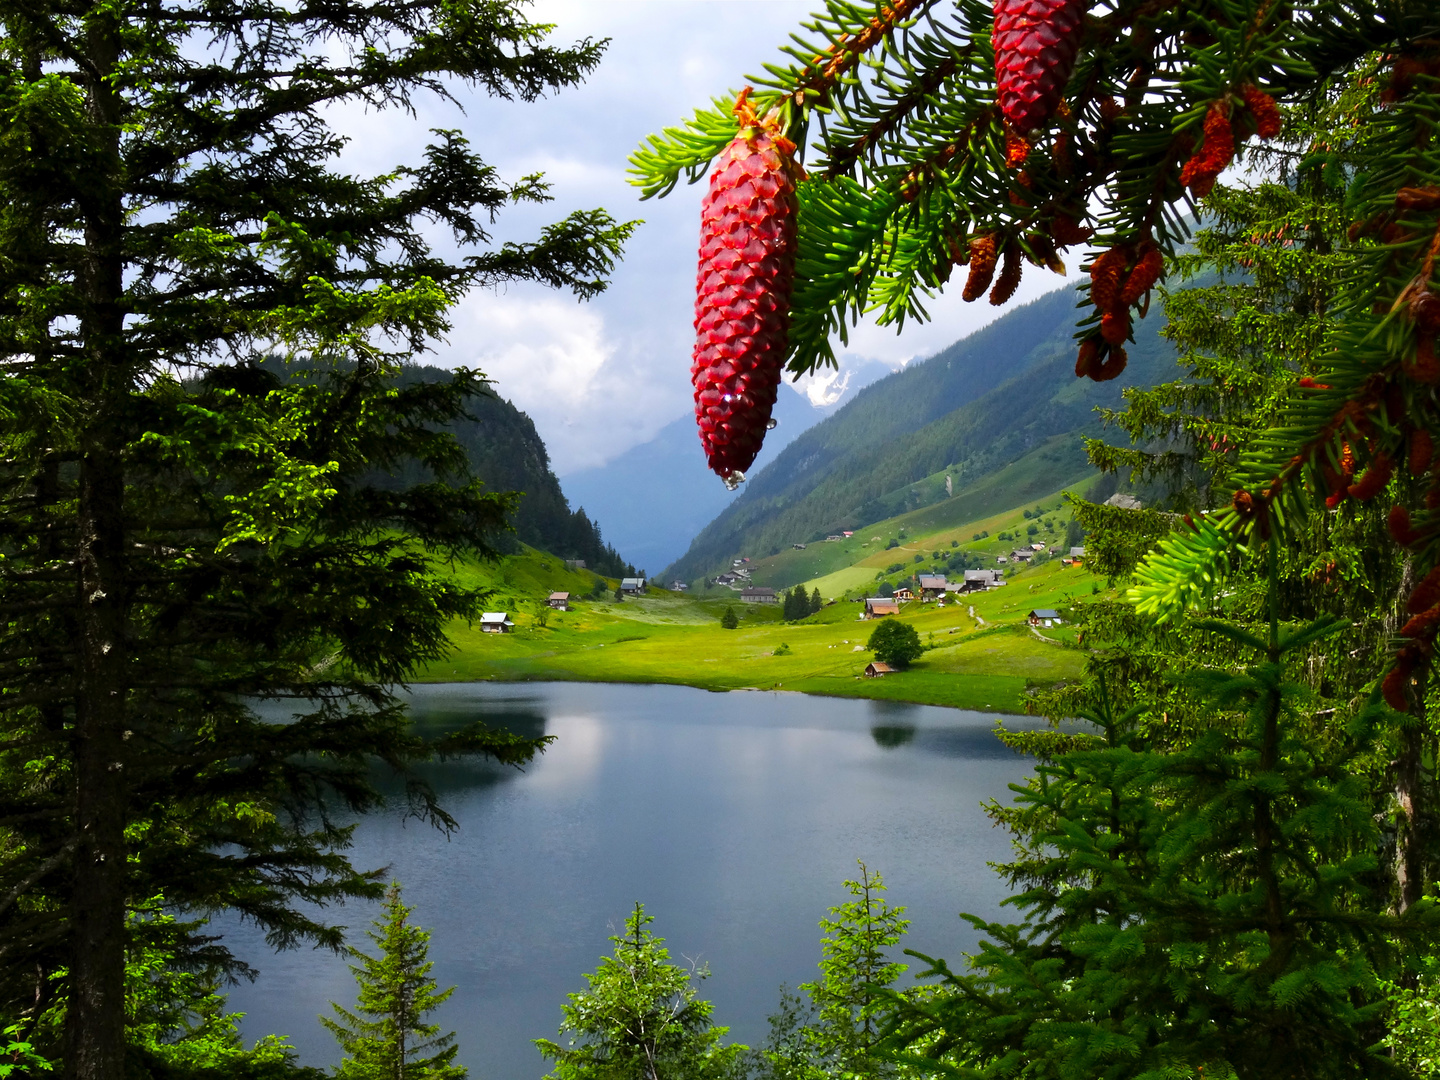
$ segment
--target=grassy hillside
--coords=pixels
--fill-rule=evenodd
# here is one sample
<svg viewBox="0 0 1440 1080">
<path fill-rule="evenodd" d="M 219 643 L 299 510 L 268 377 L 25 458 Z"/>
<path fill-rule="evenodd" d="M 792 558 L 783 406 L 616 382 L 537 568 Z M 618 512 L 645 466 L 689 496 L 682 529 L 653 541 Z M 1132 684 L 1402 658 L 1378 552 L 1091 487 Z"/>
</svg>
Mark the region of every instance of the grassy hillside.
<svg viewBox="0 0 1440 1080">
<path fill-rule="evenodd" d="M 802 551 L 791 546 L 774 555 L 754 559 L 748 564 L 753 584 L 780 589 L 804 582 L 807 590 L 818 587 L 826 598 L 874 581 L 874 568 L 894 563 L 896 556 L 909 560 L 918 553 L 950 548 L 952 540 L 962 549 L 992 558 L 1009 551 L 1017 542 L 997 539 L 1002 531 L 1025 528 L 1024 509 L 1045 505 L 1059 523 L 1058 531 L 1035 537 L 1048 543 L 1059 542 L 1072 515 L 1062 496 L 1067 491 L 1083 492 L 1097 474 L 1087 463 L 1075 469 L 1056 469 L 1047 444 L 966 489 L 956 490 L 954 496 L 866 526 L 844 541 L 808 543 Z M 885 546 L 892 539 L 900 541 L 897 553 L 887 556 Z M 991 535 L 981 543 L 971 538 L 982 531 Z M 696 578 L 691 587 L 703 590 L 705 578 Z M 943 473 L 937 478 L 943 491 Z"/>
<path fill-rule="evenodd" d="M 1028 491 L 1052 490 L 1087 472 L 1081 436 L 1098 432 L 1096 406 L 1118 407 L 1123 388 L 1173 376 L 1173 348 L 1159 336 L 1160 315 L 1138 323 L 1127 372 L 1112 383 L 1098 384 L 1073 377 L 1074 290 L 1066 287 L 1012 312 L 942 352 L 870 386 L 837 413 L 804 433 L 747 484 L 746 491 L 697 536 L 686 555 L 665 571 L 664 578 L 692 579 L 715 573 L 736 556 L 765 557 L 844 529 L 856 529 L 943 501 L 945 476 L 950 475 L 952 489 L 977 491 L 988 481 L 995 501 L 1015 505 L 1029 496 L 1002 484 L 1023 479 Z M 1002 483 L 995 479 L 1005 468 L 1029 462 Z"/>
<path fill-rule="evenodd" d="M 876 680 L 860 675 L 873 657 L 864 647 L 874 624 L 860 620 L 859 597 L 959 557 L 992 566 L 996 556 L 1033 540 L 1063 546 L 1070 508 L 1057 491 L 1022 506 L 995 510 L 1004 493 L 1037 482 L 1045 469 L 1017 462 L 1013 473 L 948 500 L 878 524 L 843 543 L 820 543 L 754 563 L 758 581 L 803 581 L 834 601 L 806 620 L 785 624 L 778 606 L 746 605 L 730 589 L 682 594 L 651 588 L 642 598 L 613 599 L 615 580 L 569 570 L 555 557 L 529 549 L 494 564 L 468 564 L 456 569 L 461 581 L 494 591 L 487 608 L 508 611 L 518 627 L 511 635 L 492 635 L 459 623 L 450 629 L 456 652 L 423 672 L 422 681 L 563 680 L 680 683 L 714 690 L 779 689 L 1013 712 L 1022 709 L 1027 689 L 1078 678 L 1084 658 L 1064 626 L 1039 633 L 1024 623 L 1031 607 L 1065 608 L 1104 589 L 1102 583 L 1083 568 L 1064 567 L 1057 558 L 1034 566 L 1011 566 L 1007 587 L 944 604 L 915 602 L 903 605 L 899 618 L 914 625 L 929 649 L 911 670 Z M 573 611 L 550 612 L 544 598 L 557 589 L 573 593 Z M 720 618 L 732 607 L 742 619 L 738 630 L 724 630 Z"/>
<path fill-rule="evenodd" d="M 911 669 L 879 680 L 861 677 L 872 656 L 863 646 L 875 624 L 858 620 L 861 604 L 841 600 L 800 623 L 782 623 L 777 608 L 734 604 L 742 617 L 738 630 L 724 630 L 719 622 L 729 602 L 655 591 L 640 599 L 581 601 L 573 612 L 541 614 L 533 600 L 552 583 L 553 563 L 530 553 L 509 559 L 496 576 L 516 587 L 534 584 L 535 594 L 514 594 L 518 603 L 508 606 L 518 627 L 511 635 L 482 634 L 477 627 L 453 626 L 454 654 L 426 670 L 419 681 L 530 680 L 616 681 L 685 684 L 713 690 L 778 689 L 837 696 L 879 698 L 1002 712 L 1020 712 L 1028 689 L 1078 678 L 1085 658 L 1065 626 L 1037 633 L 1024 623 L 1032 607 L 1065 608 L 1101 588 L 1086 570 L 1061 567 L 1058 561 L 1025 571 L 1004 589 L 977 595 L 963 604 L 907 603 L 898 618 L 915 626 L 928 650 Z"/>
</svg>

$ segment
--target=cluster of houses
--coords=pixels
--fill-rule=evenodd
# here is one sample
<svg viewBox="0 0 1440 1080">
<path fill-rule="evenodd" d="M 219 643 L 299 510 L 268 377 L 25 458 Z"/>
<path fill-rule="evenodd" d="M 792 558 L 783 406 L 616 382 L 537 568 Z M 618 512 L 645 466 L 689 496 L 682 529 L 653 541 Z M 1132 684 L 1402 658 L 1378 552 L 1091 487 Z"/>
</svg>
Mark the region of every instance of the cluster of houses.
<svg viewBox="0 0 1440 1080">
<path fill-rule="evenodd" d="M 480 629 L 482 633 L 511 633 L 516 625 L 508 612 L 487 612 L 482 614 L 480 621 Z M 558 591 L 550 593 L 545 602 L 547 607 L 553 610 L 564 612 L 570 611 L 571 593 L 567 591 Z M 642 577 L 621 578 L 620 589 L 623 594 L 634 596 L 644 594 L 648 581 Z M 681 583 L 676 582 L 677 586 L 681 589 L 688 587 Z"/>
<path fill-rule="evenodd" d="M 962 579 L 951 581 L 943 574 L 921 574 L 917 580 L 921 600 L 943 600 L 947 597 L 979 592 L 1006 585 L 1001 570 L 965 570 Z M 899 603 L 914 600 L 916 595 L 906 586 L 896 590 L 891 598 L 874 597 L 864 599 L 864 612 L 860 618 L 871 619 L 898 614 Z"/>
</svg>

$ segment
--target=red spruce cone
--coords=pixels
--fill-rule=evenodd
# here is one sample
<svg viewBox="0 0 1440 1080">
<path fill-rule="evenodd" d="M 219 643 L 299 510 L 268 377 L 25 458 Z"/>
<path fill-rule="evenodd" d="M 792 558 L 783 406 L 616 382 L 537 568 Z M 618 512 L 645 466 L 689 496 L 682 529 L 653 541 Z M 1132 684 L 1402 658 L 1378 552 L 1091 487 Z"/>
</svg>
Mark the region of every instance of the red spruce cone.
<svg viewBox="0 0 1440 1080">
<path fill-rule="evenodd" d="M 1403 505 L 1395 505 L 1390 511 L 1387 518 L 1387 527 L 1390 535 L 1397 544 L 1406 547 L 1412 546 L 1420 535 L 1412 527 L 1408 511 Z"/>
<path fill-rule="evenodd" d="M 1393 463 L 1381 452 L 1374 456 L 1369 467 L 1361 478 L 1347 489 L 1350 496 L 1362 502 L 1368 501 L 1386 487 L 1393 473 Z"/>
<path fill-rule="evenodd" d="M 1408 712 L 1409 704 L 1405 693 L 1407 684 L 1413 672 L 1416 660 L 1403 649 L 1397 657 L 1396 664 L 1382 681 L 1382 693 L 1385 700 L 1392 708 L 1399 712 Z"/>
<path fill-rule="evenodd" d="M 1128 361 L 1128 356 L 1124 347 L 1118 346 L 1110 346 L 1108 355 L 1097 367 L 1091 377 L 1094 381 L 1101 382 L 1112 380 L 1117 377 L 1124 371 Z"/>
<path fill-rule="evenodd" d="M 1163 255 L 1157 246 L 1151 246 L 1139 260 L 1126 279 L 1119 298 L 1121 304 L 1127 307 L 1135 303 L 1156 284 L 1163 274 L 1164 268 Z"/>
<path fill-rule="evenodd" d="M 796 244 L 795 169 L 787 142 L 748 126 L 719 155 L 702 208 L 692 377 L 700 437 L 711 469 L 733 489 L 760 451 L 771 418 L 787 346 Z"/>
<path fill-rule="evenodd" d="M 1433 441 L 1427 431 L 1418 428 L 1411 436 L 1409 458 L 1408 463 L 1410 472 L 1414 477 L 1419 478 L 1429 471 L 1434 459 Z"/>
<path fill-rule="evenodd" d="M 1082 35 L 1086 0 L 994 0 L 994 25 L 992 37 L 996 65 L 998 98 L 1002 113 L 1015 132 L 1025 136 L 1054 115 L 1073 67 Z"/>
<path fill-rule="evenodd" d="M 1409 614 L 1416 614 L 1440 603 L 1440 565 L 1430 571 L 1415 588 L 1407 601 L 1406 609 Z"/>
<path fill-rule="evenodd" d="M 1274 100 L 1268 94 L 1251 84 L 1247 84 L 1241 88 L 1240 92 L 1256 124 L 1256 133 L 1262 140 L 1269 140 L 1278 135 L 1282 127 L 1282 117 Z"/>
<path fill-rule="evenodd" d="M 1130 329 L 1130 322 L 1128 312 L 1122 309 L 1106 312 L 1101 320 L 1101 336 L 1109 344 L 1113 346 L 1123 345 L 1128 337 Z"/>
<path fill-rule="evenodd" d="M 1190 158 L 1180 173 L 1180 183 L 1190 188 L 1194 197 L 1203 198 L 1211 192 L 1218 177 L 1234 158 L 1235 142 L 1226 103 L 1216 102 L 1210 106 L 1203 126 L 1204 138 L 1200 151 Z"/>
</svg>

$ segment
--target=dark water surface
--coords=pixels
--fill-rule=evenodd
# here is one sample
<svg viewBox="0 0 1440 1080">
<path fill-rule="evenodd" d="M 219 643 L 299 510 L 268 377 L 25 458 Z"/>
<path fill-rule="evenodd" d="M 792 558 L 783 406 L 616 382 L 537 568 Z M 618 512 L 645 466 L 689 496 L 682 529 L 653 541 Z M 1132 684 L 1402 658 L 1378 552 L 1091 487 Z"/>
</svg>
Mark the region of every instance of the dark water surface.
<svg viewBox="0 0 1440 1080">
<path fill-rule="evenodd" d="M 419 723 L 433 730 L 478 719 L 559 738 L 525 773 L 480 763 L 446 765 L 430 775 L 461 827 L 451 837 L 392 815 L 364 820 L 351 855 L 358 867 L 390 866 L 420 924 L 432 931 L 431 956 L 440 987 L 459 987 L 435 1017 L 459 1034 L 460 1058 L 475 1080 L 534 1080 L 548 1071 L 529 1039 L 555 1036 L 566 992 L 578 991 L 635 901 L 643 902 L 674 957 L 700 958 L 713 972 L 701 988 L 735 1041 L 761 1043 L 782 982 L 792 985 L 816 977 L 821 916 L 848 897 L 841 882 L 856 875 L 858 857 L 883 874 L 893 903 L 907 905 L 912 923 L 906 946 L 955 960 L 975 939 L 956 913 L 996 914 L 1004 890 L 985 862 L 1007 857 L 1008 839 L 984 817 L 979 804 L 1022 778 L 1028 765 L 992 737 L 995 716 L 942 708 L 753 692 L 716 694 L 684 687 L 551 683 L 417 686 L 412 707 Z M 343 959 L 310 950 L 272 954 L 252 928 L 219 922 L 228 942 L 262 971 L 258 981 L 232 990 L 230 1007 L 247 1013 L 244 1035 L 285 1034 L 308 1065 L 328 1066 L 339 1059 L 334 1039 L 315 1020 L 331 1000 L 353 1006 L 355 985 Z M 362 944 L 374 907 L 353 905 L 330 912 Z"/>
</svg>

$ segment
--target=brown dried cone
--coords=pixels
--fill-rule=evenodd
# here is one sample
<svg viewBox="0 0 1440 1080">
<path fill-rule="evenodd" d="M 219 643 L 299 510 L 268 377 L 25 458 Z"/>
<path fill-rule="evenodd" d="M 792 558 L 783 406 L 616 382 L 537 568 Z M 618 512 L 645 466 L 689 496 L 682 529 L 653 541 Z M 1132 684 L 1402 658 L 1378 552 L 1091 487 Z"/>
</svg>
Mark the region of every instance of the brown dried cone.
<svg viewBox="0 0 1440 1080">
<path fill-rule="evenodd" d="M 1361 502 L 1368 501 L 1385 488 L 1393 473 L 1393 463 L 1384 453 L 1376 453 L 1372 459 L 1370 466 L 1357 482 L 1349 486 L 1347 490 L 1349 495 Z"/>
<path fill-rule="evenodd" d="M 993 234 L 985 234 L 973 238 L 969 243 L 970 270 L 961 298 L 968 302 L 973 302 L 989 288 L 993 277 L 997 258 L 995 238 Z"/>
<path fill-rule="evenodd" d="M 718 157 L 702 207 L 692 377 L 699 434 L 711 469 L 734 488 L 760 451 L 770 420 L 787 347 L 796 245 L 796 168 L 792 143 L 748 123 Z"/>
<path fill-rule="evenodd" d="M 1013 240 L 1004 252 L 1002 270 L 989 296 L 989 303 L 996 306 L 1003 305 L 1013 296 L 1021 280 L 1023 269 L 1022 252 L 1018 241 Z"/>
<path fill-rule="evenodd" d="M 1435 355 L 1435 340 L 1433 336 L 1422 332 L 1418 337 L 1414 354 L 1402 362 L 1402 369 L 1409 378 L 1421 384 L 1432 385 L 1440 381 L 1440 362 Z"/>
</svg>

